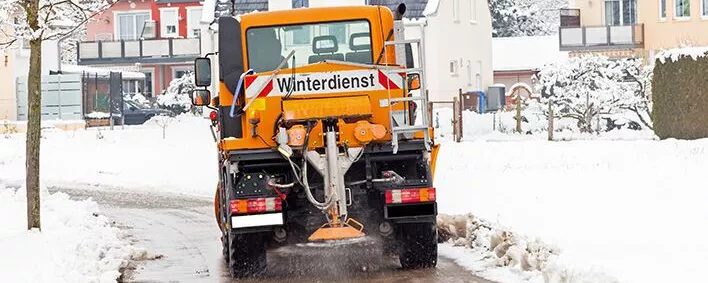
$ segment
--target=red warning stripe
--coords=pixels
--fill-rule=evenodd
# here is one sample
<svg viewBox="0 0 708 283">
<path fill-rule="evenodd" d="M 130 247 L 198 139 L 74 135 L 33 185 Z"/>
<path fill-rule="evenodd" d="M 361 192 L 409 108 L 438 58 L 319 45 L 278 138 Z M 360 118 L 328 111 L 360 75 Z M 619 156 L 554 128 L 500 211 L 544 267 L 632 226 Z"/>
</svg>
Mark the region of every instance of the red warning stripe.
<svg viewBox="0 0 708 283">
<path fill-rule="evenodd" d="M 270 80 L 263 89 L 258 95 L 258 98 L 262 98 L 267 96 L 273 89 L 273 82 L 274 81 Z"/>
<path fill-rule="evenodd" d="M 395 89 L 400 89 L 400 87 L 390 80 L 390 78 L 384 74 L 381 70 L 378 70 L 378 79 L 380 84 L 386 89 L 392 90 Z"/>
</svg>

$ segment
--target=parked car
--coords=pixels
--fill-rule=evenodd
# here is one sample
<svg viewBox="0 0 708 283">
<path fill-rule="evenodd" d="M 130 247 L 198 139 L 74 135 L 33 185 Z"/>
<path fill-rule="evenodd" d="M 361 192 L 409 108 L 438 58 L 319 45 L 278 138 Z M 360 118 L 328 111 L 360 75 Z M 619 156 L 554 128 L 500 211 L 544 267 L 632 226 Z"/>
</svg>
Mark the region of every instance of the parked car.
<svg viewBox="0 0 708 283">
<path fill-rule="evenodd" d="M 123 109 L 125 117 L 125 125 L 139 125 L 144 123 L 150 119 L 155 116 L 175 116 L 171 111 L 163 109 L 151 108 L 143 106 L 133 101 L 125 100 Z"/>
</svg>

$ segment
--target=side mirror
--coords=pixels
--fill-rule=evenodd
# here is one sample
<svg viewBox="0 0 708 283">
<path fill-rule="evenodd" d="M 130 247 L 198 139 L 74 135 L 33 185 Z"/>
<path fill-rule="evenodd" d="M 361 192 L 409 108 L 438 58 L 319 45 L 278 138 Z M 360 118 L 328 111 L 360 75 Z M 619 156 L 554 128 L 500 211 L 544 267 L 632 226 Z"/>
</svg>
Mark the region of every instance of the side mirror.
<svg viewBox="0 0 708 283">
<path fill-rule="evenodd" d="M 420 89 L 420 74 L 416 73 L 412 73 L 407 75 L 408 89 L 409 90 L 416 90 Z"/>
<path fill-rule="evenodd" d="M 130 108 L 131 111 L 136 111 L 137 110 L 136 107 L 132 106 Z"/>
<path fill-rule="evenodd" d="M 195 75 L 195 85 L 198 87 L 207 87 L 211 85 L 211 63 L 209 58 L 202 57 L 195 59 L 194 63 Z"/>
<path fill-rule="evenodd" d="M 211 100 L 211 95 L 209 90 L 203 89 L 196 89 L 190 96 L 193 105 L 196 106 L 206 106 L 210 104 Z"/>
</svg>

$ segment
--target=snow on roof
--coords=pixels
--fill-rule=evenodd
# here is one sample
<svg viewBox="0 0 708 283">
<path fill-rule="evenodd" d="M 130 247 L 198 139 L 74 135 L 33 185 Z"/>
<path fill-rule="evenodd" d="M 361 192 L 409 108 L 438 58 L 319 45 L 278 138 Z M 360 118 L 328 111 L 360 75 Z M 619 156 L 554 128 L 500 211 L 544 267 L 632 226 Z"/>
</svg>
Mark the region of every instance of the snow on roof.
<svg viewBox="0 0 708 283">
<path fill-rule="evenodd" d="M 76 74 L 83 73 L 94 74 L 102 76 L 108 76 L 112 72 L 121 72 L 123 80 L 130 79 L 134 80 L 138 80 L 145 79 L 145 74 L 140 72 L 136 72 L 120 70 L 115 70 L 98 68 L 85 66 L 73 65 L 66 65 L 62 64 L 62 69 L 61 67 L 63 73 L 72 73 Z"/>
<path fill-rule="evenodd" d="M 492 39 L 493 67 L 493 71 L 510 71 L 537 70 L 544 66 L 545 64 L 568 58 L 568 52 L 563 52 L 559 50 L 558 35 L 551 35 L 549 36 L 533 36 L 511 37 L 498 37 Z"/>
<path fill-rule="evenodd" d="M 704 57 L 708 54 L 708 46 L 697 46 L 695 47 L 682 47 L 665 50 L 661 51 L 655 56 L 658 61 L 659 59 L 661 63 L 665 63 L 667 59 L 669 59 L 675 62 L 679 60 L 682 57 L 690 57 L 694 60 Z"/>
</svg>

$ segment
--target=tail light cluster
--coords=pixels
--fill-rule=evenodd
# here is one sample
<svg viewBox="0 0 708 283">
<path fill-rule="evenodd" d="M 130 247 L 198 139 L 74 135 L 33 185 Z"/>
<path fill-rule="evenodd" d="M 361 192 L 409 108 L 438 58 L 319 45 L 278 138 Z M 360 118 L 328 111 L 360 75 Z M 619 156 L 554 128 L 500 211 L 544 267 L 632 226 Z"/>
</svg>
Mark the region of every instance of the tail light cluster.
<svg viewBox="0 0 708 283">
<path fill-rule="evenodd" d="M 413 189 L 399 189 L 389 190 L 385 192 L 385 200 L 386 204 L 414 203 L 427 202 L 431 202 L 436 200 L 436 192 L 435 188 L 417 188 Z"/>
<path fill-rule="evenodd" d="M 232 214 L 247 214 L 256 213 L 273 212 L 282 211 L 282 200 L 278 197 L 269 197 L 267 198 L 239 199 L 230 201 L 230 206 Z"/>
</svg>

